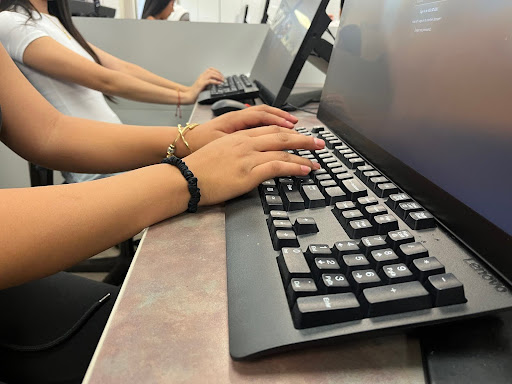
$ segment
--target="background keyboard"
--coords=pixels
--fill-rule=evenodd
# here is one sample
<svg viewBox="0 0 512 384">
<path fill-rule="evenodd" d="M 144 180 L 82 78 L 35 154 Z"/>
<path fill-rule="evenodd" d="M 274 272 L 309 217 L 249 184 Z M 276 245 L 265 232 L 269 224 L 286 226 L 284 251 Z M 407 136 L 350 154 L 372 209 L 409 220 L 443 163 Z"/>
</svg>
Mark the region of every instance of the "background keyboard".
<svg viewBox="0 0 512 384">
<path fill-rule="evenodd" d="M 246 75 L 235 75 L 226 77 L 224 83 L 217 85 L 210 85 L 198 95 L 198 102 L 201 104 L 211 104 L 219 100 L 224 99 L 243 100 L 256 98 L 259 94 L 259 89 L 256 84 L 251 81 Z"/>
<path fill-rule="evenodd" d="M 228 204 L 226 208 L 226 223 L 230 352 L 235 360 L 298 346 L 304 343 L 326 341 L 336 337 L 423 325 L 512 307 L 512 297 L 508 289 L 479 261 L 438 224 L 434 217 L 347 144 L 323 127 L 297 128 L 302 134 L 319 136 L 326 141 L 327 148 L 319 151 L 291 151 L 321 164 L 322 168 L 305 177 L 280 178 L 266 181 L 255 191 Z"/>
</svg>

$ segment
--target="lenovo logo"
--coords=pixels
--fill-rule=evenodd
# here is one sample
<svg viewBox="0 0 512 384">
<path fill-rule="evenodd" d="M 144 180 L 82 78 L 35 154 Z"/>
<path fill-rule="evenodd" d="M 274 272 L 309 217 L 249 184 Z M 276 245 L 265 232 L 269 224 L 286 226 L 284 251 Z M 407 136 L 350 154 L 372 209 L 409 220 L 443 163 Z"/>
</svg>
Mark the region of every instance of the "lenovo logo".
<svg viewBox="0 0 512 384">
<path fill-rule="evenodd" d="M 503 285 L 497 278 L 490 274 L 488 270 L 483 267 L 478 261 L 472 258 L 464 259 L 465 262 L 481 276 L 481 278 L 488 281 L 489 285 L 493 285 L 495 290 L 498 292 L 509 292 L 508 288 Z"/>
</svg>

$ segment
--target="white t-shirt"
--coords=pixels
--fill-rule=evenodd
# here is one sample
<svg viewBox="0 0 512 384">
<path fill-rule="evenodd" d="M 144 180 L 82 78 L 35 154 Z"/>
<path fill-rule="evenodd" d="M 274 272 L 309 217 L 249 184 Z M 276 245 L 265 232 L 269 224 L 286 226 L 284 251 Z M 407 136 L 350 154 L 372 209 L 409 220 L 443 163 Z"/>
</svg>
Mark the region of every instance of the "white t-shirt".
<svg viewBox="0 0 512 384">
<path fill-rule="evenodd" d="M 66 115 L 112 123 L 122 123 L 118 117 L 108 105 L 101 92 L 76 84 L 52 78 L 25 65 L 23 61 L 24 53 L 29 44 L 41 37 L 47 36 L 91 61 L 95 61 L 66 30 L 56 17 L 45 14 L 40 15 L 33 11 L 33 18 L 27 22 L 28 17 L 24 11 L 17 12 L 3 11 L 0 15 L 0 41 L 18 67 L 30 82 L 56 109 Z M 63 173 L 67 182 L 76 182 L 97 179 L 107 175 L 95 175 Z"/>
</svg>

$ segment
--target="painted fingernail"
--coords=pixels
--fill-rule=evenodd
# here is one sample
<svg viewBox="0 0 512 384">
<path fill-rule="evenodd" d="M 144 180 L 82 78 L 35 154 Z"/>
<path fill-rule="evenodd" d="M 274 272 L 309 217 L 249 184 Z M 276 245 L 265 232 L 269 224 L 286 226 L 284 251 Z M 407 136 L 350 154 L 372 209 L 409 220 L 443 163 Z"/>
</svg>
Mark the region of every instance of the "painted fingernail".
<svg viewBox="0 0 512 384">
<path fill-rule="evenodd" d="M 310 173 L 311 172 L 311 168 L 307 166 L 303 165 L 301 165 L 301 170 L 306 173 Z"/>
<path fill-rule="evenodd" d="M 317 147 L 323 148 L 325 145 L 325 144 L 324 140 L 316 138 L 315 137 L 314 141 Z"/>
</svg>

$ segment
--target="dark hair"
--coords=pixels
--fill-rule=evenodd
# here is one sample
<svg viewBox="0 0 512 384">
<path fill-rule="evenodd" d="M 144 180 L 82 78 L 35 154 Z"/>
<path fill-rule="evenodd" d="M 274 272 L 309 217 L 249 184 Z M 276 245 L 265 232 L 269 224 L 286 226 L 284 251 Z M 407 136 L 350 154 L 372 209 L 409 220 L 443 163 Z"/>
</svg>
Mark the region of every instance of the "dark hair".
<svg viewBox="0 0 512 384">
<path fill-rule="evenodd" d="M 167 7 L 170 2 L 175 1 L 173 0 L 146 0 L 144 6 L 141 18 L 144 19 L 149 18 L 147 17 L 152 16 L 154 17 L 159 14 Z"/>
<path fill-rule="evenodd" d="M 102 65 L 100 59 L 74 25 L 72 21 L 68 0 L 56 0 L 52 1 L 48 1 L 48 8 L 49 14 L 58 18 L 61 23 L 69 33 L 92 57 L 96 63 Z M 40 14 L 30 2 L 29 0 L 0 0 L 0 12 L 8 10 L 11 11 L 16 11 L 16 7 L 20 7 L 27 12 L 28 20 L 33 19 L 32 11 L 36 11 L 40 16 Z M 111 101 L 114 101 L 114 98 L 108 95 L 104 96 Z"/>
</svg>

